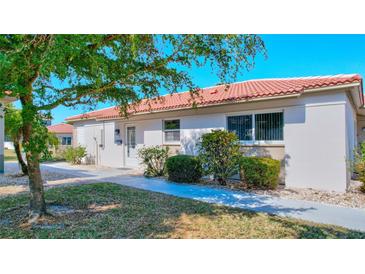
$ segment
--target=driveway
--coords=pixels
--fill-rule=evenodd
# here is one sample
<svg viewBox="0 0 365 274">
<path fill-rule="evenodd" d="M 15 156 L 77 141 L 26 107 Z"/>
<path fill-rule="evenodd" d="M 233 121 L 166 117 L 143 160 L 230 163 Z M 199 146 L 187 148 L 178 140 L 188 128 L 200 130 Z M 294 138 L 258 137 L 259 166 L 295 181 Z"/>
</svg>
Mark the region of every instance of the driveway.
<svg viewBox="0 0 365 274">
<path fill-rule="evenodd" d="M 205 202 L 218 204 L 261 212 L 273 214 L 285 217 L 290 217 L 318 223 L 337 225 L 352 229 L 365 231 L 365 210 L 361 209 L 349 208 L 331 205 L 327 205 L 315 202 L 279 198 L 266 195 L 262 195 L 207 186 L 184 184 L 178 184 L 170 182 L 157 178 L 153 178 L 149 179 L 139 175 L 137 171 L 128 169 L 108 168 L 81 166 L 76 167 L 63 163 L 53 163 L 51 164 L 42 164 L 42 171 L 52 173 L 59 174 L 66 178 L 58 180 L 49 180 L 47 185 L 101 182 L 109 182 L 123 185 L 145 190 L 163 193 L 180 197 L 193 199 Z M 17 168 L 15 163 L 6 163 L 5 167 L 5 171 L 13 170 Z"/>
</svg>

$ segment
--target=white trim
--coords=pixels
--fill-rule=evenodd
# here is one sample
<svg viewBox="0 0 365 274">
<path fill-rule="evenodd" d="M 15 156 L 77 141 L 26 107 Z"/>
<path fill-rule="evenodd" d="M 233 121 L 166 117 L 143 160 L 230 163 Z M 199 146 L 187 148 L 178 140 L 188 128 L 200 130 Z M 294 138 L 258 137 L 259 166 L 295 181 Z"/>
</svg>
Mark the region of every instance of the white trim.
<svg viewBox="0 0 365 274">
<path fill-rule="evenodd" d="M 137 139 L 137 128 L 136 124 L 132 123 L 124 123 L 124 131 L 125 139 L 123 143 L 124 143 L 124 149 L 123 147 L 124 155 L 124 167 L 134 167 L 137 165 L 131 164 L 127 164 L 127 159 L 133 159 L 132 157 L 128 157 L 127 155 L 128 153 L 128 149 L 127 145 L 128 141 L 128 135 L 127 128 L 130 127 L 134 127 L 135 129 L 135 138 Z M 138 157 L 136 157 L 137 164 L 138 166 Z M 136 141 L 136 150 L 137 148 L 137 140 Z"/>
</svg>

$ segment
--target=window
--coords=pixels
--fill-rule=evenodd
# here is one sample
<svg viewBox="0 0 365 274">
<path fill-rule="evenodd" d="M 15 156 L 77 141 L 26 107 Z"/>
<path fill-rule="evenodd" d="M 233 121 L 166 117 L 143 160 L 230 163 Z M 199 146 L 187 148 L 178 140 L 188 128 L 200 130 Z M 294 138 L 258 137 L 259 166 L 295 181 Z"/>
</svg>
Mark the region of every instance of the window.
<svg viewBox="0 0 365 274">
<path fill-rule="evenodd" d="M 258 141 L 265 140 L 263 141 L 283 140 L 283 115 L 282 111 L 277 113 L 273 113 L 257 114 L 255 116 L 255 139 Z"/>
<path fill-rule="evenodd" d="M 72 137 L 62 137 L 62 145 L 71 145 L 72 139 Z"/>
<path fill-rule="evenodd" d="M 163 121 L 164 138 L 164 142 L 167 143 L 173 143 L 180 142 L 180 120 L 167 120 Z"/>
<path fill-rule="evenodd" d="M 228 130 L 235 133 L 241 141 L 248 141 L 252 140 L 252 115 L 243 115 L 241 116 L 236 116 L 228 117 Z"/>
<path fill-rule="evenodd" d="M 247 115 L 233 116 L 228 117 L 227 120 L 228 130 L 232 132 L 236 133 L 240 141 L 283 141 L 283 112 L 276 112 L 274 113 L 268 113 Z"/>
</svg>

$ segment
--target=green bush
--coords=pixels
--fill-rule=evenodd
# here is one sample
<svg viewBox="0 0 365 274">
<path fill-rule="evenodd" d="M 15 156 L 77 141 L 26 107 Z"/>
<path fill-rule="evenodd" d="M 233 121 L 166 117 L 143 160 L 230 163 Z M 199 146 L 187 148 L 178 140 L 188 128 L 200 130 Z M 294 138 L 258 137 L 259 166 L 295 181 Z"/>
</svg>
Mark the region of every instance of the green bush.
<svg viewBox="0 0 365 274">
<path fill-rule="evenodd" d="M 70 147 L 65 149 L 63 155 L 67 162 L 68 162 L 74 165 L 77 164 L 81 164 L 81 160 L 86 156 L 86 148 L 81 146 L 77 146 L 79 147 Z"/>
<path fill-rule="evenodd" d="M 165 167 L 166 161 L 168 157 L 169 148 L 167 146 L 166 148 L 159 146 L 152 146 L 148 147 L 144 147 L 138 150 L 138 156 L 142 159 L 142 163 L 146 166 L 145 167 L 144 175 L 148 177 L 154 177 L 161 176 L 165 175 Z"/>
<path fill-rule="evenodd" d="M 264 189 L 276 189 L 278 185 L 279 181 L 280 167 L 280 161 L 269 158 L 250 157 L 246 157 L 242 156 L 239 163 L 240 169 L 240 177 L 241 181 L 246 182 L 249 187 Z"/>
<path fill-rule="evenodd" d="M 202 175 L 202 166 L 200 161 L 198 157 L 193 156 L 189 155 L 175 155 L 167 159 L 166 166 L 168 175 L 168 179 L 175 182 L 187 182 L 185 183 L 197 182 L 201 179 Z"/>
<path fill-rule="evenodd" d="M 355 151 L 355 154 L 354 159 L 351 164 L 352 164 L 353 173 L 354 172 L 355 172 L 357 176 L 357 179 L 362 182 L 362 185 L 360 189 L 363 192 L 365 192 L 365 142 L 364 142 L 360 144 Z"/>
<path fill-rule="evenodd" d="M 210 133 L 203 134 L 199 146 L 199 157 L 202 163 L 204 172 L 207 175 L 213 175 L 215 180 L 217 180 L 220 184 L 225 185 L 228 178 L 238 172 L 238 161 L 241 154 L 239 150 L 240 148 L 239 142 L 236 134 L 229 132 L 225 130 L 215 130 Z"/>
</svg>

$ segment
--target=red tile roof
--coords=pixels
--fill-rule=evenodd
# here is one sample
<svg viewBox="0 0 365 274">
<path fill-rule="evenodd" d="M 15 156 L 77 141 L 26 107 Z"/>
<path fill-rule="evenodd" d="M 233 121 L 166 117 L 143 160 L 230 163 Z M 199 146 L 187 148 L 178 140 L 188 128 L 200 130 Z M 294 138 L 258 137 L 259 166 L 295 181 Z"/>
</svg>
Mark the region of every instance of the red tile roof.
<svg viewBox="0 0 365 274">
<path fill-rule="evenodd" d="M 268 98 L 289 95 L 300 95 L 305 90 L 325 87 L 329 87 L 353 83 L 362 83 L 362 76 L 355 74 L 344 74 L 341 75 L 293 78 L 280 78 L 252 80 L 230 84 L 229 86 L 222 85 L 201 89 L 197 95 L 193 95 L 189 92 L 175 93 L 171 95 L 161 96 L 160 99 L 143 99 L 139 104 L 131 105 L 128 111 L 130 114 L 137 113 L 178 109 L 192 107 L 194 101 L 197 106 L 227 103 L 231 102 L 247 100 L 259 98 Z M 65 120 L 96 119 L 110 119 L 120 117 L 119 111 L 119 107 L 110 107 L 110 108 L 94 111 L 79 115 L 69 117 Z"/>
<path fill-rule="evenodd" d="M 69 124 L 62 123 L 60 124 L 52 125 L 47 127 L 48 131 L 50 132 L 64 134 L 72 134 L 73 130 L 73 126 Z"/>
</svg>

